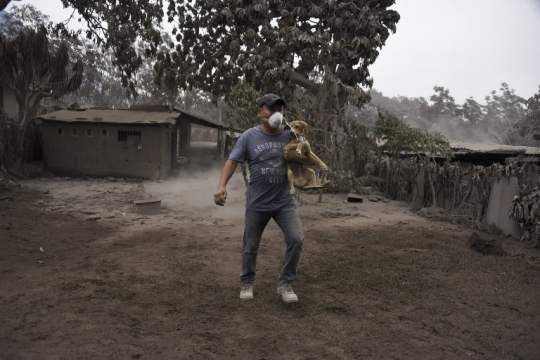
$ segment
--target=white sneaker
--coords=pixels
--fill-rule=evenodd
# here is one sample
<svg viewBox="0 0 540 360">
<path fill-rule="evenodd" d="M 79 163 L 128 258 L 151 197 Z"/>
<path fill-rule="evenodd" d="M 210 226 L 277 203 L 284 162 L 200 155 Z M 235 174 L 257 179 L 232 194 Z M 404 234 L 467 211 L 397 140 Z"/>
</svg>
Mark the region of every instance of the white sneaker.
<svg viewBox="0 0 540 360">
<path fill-rule="evenodd" d="M 254 296 L 253 295 L 253 285 L 242 285 L 240 293 L 240 299 L 245 301 L 252 300 L 253 300 Z"/>
<path fill-rule="evenodd" d="M 282 296 L 282 300 L 283 302 L 288 303 L 293 303 L 298 302 L 298 297 L 294 292 L 291 285 L 289 284 L 283 284 L 278 286 L 277 290 L 277 294 Z"/>
</svg>

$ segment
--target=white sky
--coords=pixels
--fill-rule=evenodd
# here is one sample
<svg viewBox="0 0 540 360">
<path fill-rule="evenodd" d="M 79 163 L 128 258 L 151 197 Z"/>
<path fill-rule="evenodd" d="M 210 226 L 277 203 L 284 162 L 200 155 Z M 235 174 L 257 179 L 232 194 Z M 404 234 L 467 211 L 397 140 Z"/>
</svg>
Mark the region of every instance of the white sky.
<svg viewBox="0 0 540 360">
<path fill-rule="evenodd" d="M 374 87 L 387 96 L 429 97 L 433 92 L 433 86 L 443 86 L 449 90 L 459 104 L 470 96 L 483 103 L 485 97 L 493 90 L 499 90 L 501 83 L 505 82 L 521 96 L 527 98 L 538 92 L 540 84 L 540 0 L 398 0 L 393 8 L 401 14 L 396 33 L 391 35 L 370 72 L 374 80 Z"/>
<path fill-rule="evenodd" d="M 450 94 L 460 103 L 470 96 L 483 103 L 485 97 L 493 90 L 498 90 L 504 81 L 521 96 L 527 99 L 539 90 L 540 82 L 540 0 L 397 0 L 394 8 L 402 15 L 395 34 L 391 35 L 376 62 L 371 68 L 371 74 L 374 79 L 374 87 L 386 96 L 429 97 L 433 92 L 433 86 L 441 86 L 450 89 Z M 60 0 L 24 0 L 10 4 L 7 10 L 16 5 L 30 3 L 57 22 L 69 19 L 72 11 L 63 8 Z M 78 25 L 75 18 L 72 23 Z"/>
</svg>

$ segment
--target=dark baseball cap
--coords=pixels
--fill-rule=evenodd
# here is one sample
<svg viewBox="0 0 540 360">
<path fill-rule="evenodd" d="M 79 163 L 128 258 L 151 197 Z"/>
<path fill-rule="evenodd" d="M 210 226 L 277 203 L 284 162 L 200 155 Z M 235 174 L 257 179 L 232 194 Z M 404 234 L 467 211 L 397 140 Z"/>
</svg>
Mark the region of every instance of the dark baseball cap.
<svg viewBox="0 0 540 360">
<path fill-rule="evenodd" d="M 261 97 L 261 98 L 258 103 L 258 107 L 260 108 L 264 106 L 265 106 L 269 107 L 273 105 L 277 102 L 281 102 L 285 107 L 287 105 L 286 104 L 284 100 L 277 95 L 273 94 L 266 94 Z"/>
</svg>

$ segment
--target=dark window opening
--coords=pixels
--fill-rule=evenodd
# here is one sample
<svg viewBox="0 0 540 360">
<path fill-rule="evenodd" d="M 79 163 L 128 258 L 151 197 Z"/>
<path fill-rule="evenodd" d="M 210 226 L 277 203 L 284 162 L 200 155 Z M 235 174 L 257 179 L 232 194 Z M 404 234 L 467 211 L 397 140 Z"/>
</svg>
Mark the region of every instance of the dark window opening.
<svg viewBox="0 0 540 360">
<path fill-rule="evenodd" d="M 87 129 L 86 131 L 86 135 L 90 137 L 91 135 L 92 137 L 92 129 Z"/>
<path fill-rule="evenodd" d="M 58 133 L 56 134 L 60 135 L 63 135 L 63 128 L 58 128 Z"/>
<path fill-rule="evenodd" d="M 102 135 L 102 137 L 107 137 L 108 135 L 108 131 L 105 129 L 103 129 L 101 133 Z"/>
<path fill-rule="evenodd" d="M 78 132 L 76 128 L 72 129 L 72 136 L 78 136 Z"/>
<path fill-rule="evenodd" d="M 141 140 L 141 132 L 139 131 L 118 131 L 118 141 L 122 142 L 126 142 L 128 138 L 129 137 L 138 137 L 139 140 Z"/>
</svg>

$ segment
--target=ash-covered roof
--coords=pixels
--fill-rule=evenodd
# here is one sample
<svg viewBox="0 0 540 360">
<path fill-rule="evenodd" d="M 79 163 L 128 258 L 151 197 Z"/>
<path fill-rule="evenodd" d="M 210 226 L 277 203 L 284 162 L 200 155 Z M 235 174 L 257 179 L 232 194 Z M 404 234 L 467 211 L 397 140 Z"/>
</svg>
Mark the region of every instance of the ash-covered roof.
<svg viewBox="0 0 540 360">
<path fill-rule="evenodd" d="M 226 124 L 220 124 L 215 121 L 193 113 L 190 113 L 180 108 L 157 105 L 135 105 L 127 109 L 89 108 L 91 109 L 64 109 L 38 116 L 35 118 L 47 121 L 73 122 L 124 124 L 145 124 L 149 125 L 156 124 L 174 124 L 178 121 L 185 121 L 190 123 L 222 130 L 230 130 L 232 123 Z M 233 131 L 241 133 L 244 130 L 233 127 Z"/>
<path fill-rule="evenodd" d="M 481 154 L 489 154 L 512 155 L 517 155 L 521 154 L 526 155 L 540 155 L 540 147 L 514 146 L 508 145 L 494 144 L 478 143 L 458 141 L 451 141 L 450 143 L 452 150 L 455 154 L 468 154 L 472 153 Z"/>
<path fill-rule="evenodd" d="M 117 109 L 66 109 L 44 114 L 36 118 L 47 121 L 76 122 L 104 123 L 127 124 L 166 124 L 164 123 L 174 124 L 180 115 L 180 113 L 174 110 L 165 110 L 163 107 L 161 110 Z"/>
</svg>

